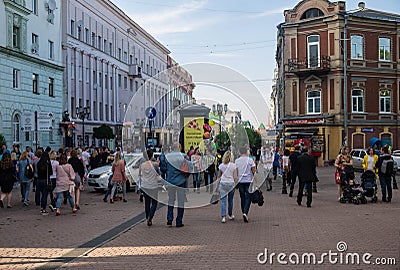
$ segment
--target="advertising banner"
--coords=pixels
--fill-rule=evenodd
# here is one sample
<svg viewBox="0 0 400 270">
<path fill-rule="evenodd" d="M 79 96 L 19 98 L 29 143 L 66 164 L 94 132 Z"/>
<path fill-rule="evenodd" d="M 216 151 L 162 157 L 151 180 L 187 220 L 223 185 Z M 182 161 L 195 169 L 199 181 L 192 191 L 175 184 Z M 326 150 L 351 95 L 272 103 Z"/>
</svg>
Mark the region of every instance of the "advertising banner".
<svg viewBox="0 0 400 270">
<path fill-rule="evenodd" d="M 204 131 L 203 130 L 204 118 L 202 117 L 195 117 L 197 118 L 189 117 L 184 117 L 184 150 L 186 154 L 189 150 L 191 145 L 195 148 L 200 146 L 201 142 L 203 142 L 203 135 Z"/>
</svg>

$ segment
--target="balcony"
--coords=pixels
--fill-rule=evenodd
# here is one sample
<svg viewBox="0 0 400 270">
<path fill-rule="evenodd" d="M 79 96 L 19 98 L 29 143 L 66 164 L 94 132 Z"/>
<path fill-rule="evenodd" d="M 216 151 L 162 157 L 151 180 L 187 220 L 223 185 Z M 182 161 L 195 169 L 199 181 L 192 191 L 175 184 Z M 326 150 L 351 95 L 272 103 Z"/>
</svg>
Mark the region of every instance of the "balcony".
<svg viewBox="0 0 400 270">
<path fill-rule="evenodd" d="M 315 57 L 308 59 L 309 58 L 301 59 L 296 58 L 290 59 L 288 59 L 288 72 L 299 73 L 304 73 L 313 72 L 322 73 L 330 71 L 330 66 L 331 60 L 329 56 L 323 56 L 320 58 Z"/>
</svg>

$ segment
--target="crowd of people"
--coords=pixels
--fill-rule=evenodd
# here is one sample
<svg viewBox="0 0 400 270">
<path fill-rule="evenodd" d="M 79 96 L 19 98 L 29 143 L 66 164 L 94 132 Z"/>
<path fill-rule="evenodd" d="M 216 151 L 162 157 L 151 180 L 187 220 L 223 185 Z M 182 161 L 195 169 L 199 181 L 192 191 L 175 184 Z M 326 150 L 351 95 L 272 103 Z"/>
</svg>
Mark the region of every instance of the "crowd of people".
<svg viewBox="0 0 400 270">
<path fill-rule="evenodd" d="M 61 205 L 69 203 L 73 213 L 77 213 L 80 208 L 80 193 L 84 188 L 84 182 L 89 171 L 103 165 L 115 163 L 116 167 L 122 167 L 118 161 L 122 158 L 119 149 L 116 149 L 116 153 L 109 151 L 107 147 L 97 148 L 91 148 L 87 147 L 83 150 L 79 148 L 61 148 L 55 151 L 48 147 L 45 148 L 39 147 L 34 154 L 31 147 L 27 146 L 23 152 L 18 144 L 14 145 L 11 150 L 7 149 L 7 145 L 3 144 L 0 151 L 0 183 L 1 189 L 0 208 L 12 208 L 14 203 L 12 199 L 14 187 L 20 186 L 21 203 L 26 207 L 30 205 L 29 196 L 31 191 L 34 192 L 34 204 L 40 207 L 40 213 L 43 215 L 48 215 L 47 207 L 57 215 L 61 215 Z M 118 175 L 114 177 L 118 180 Z M 117 170 L 113 173 L 117 174 Z"/>
</svg>

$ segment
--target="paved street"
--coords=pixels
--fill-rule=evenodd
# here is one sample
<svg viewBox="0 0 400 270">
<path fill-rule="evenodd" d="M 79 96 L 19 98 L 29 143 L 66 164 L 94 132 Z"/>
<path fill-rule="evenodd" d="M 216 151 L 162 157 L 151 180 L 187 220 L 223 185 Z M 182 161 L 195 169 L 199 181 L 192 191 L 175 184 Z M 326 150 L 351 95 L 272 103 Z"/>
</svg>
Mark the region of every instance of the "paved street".
<svg viewBox="0 0 400 270">
<path fill-rule="evenodd" d="M 14 207 L 10 209 L 0 209 L 0 269 L 54 269 L 58 268 L 77 269 L 131 269 L 139 267 L 145 269 L 219 269 L 224 267 L 231 269 L 267 269 L 294 268 L 289 259 L 295 260 L 297 254 L 301 258 L 304 253 L 315 253 L 317 262 L 321 259 L 322 253 L 336 252 L 339 262 L 331 264 L 326 256 L 322 265 L 300 265 L 295 268 L 311 269 L 399 269 L 399 243 L 400 205 L 399 192 L 395 190 L 392 203 L 388 204 L 380 202 L 376 204 L 369 203 L 365 205 L 341 204 L 337 202 L 336 186 L 333 180 L 334 167 L 318 168 L 319 181 L 318 192 L 314 196 L 312 208 L 305 208 L 305 197 L 302 206 L 297 206 L 295 199 L 280 194 L 281 181 L 274 182 L 273 192 L 264 192 L 266 202 L 262 207 L 252 204 L 250 211 L 248 225 L 241 219 L 239 193 L 235 193 L 234 221 L 220 222 L 220 204 L 185 210 L 184 228 L 166 227 L 166 207 L 162 207 L 156 214 L 151 228 L 144 221 L 143 206 L 134 192 L 128 193 L 128 203 L 118 202 L 111 204 L 102 202 L 103 194 L 93 192 L 86 190 L 82 196 L 82 209 L 74 216 L 68 207 L 62 205 L 62 215 L 57 217 L 51 213 L 47 216 L 41 216 L 37 206 L 23 207 L 19 201 L 18 190 L 14 190 Z M 272 265 L 269 259 L 265 264 L 259 264 L 256 257 L 267 249 L 269 258 L 271 253 L 286 253 L 286 258 L 280 258 L 290 264 L 282 267 L 278 262 L 278 255 L 274 255 Z M 364 265 L 361 258 L 363 253 L 372 253 L 367 259 L 372 262 L 377 258 L 396 258 L 397 265 Z M 360 265 L 344 265 L 346 253 L 358 253 L 360 257 Z M 339 253 L 337 244 L 341 241 L 345 242 L 348 248 Z M 210 196 L 203 191 L 199 196 Z M 259 256 L 259 260 L 264 260 L 266 256 Z M 189 201 L 196 195 L 190 194 Z M 344 261 L 340 265 L 340 255 Z"/>
</svg>

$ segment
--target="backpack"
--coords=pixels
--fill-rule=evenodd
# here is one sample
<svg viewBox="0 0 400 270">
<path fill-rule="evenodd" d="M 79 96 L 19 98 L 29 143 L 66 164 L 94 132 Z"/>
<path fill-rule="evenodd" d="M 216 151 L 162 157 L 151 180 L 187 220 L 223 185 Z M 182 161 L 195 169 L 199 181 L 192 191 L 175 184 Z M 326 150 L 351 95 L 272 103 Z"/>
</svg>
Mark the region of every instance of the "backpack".
<svg viewBox="0 0 400 270">
<path fill-rule="evenodd" d="M 381 166 L 381 173 L 385 175 L 386 176 L 391 176 L 393 172 L 394 168 L 394 162 L 392 158 L 388 159 L 384 159 Z"/>
<path fill-rule="evenodd" d="M 24 174 L 26 178 L 31 179 L 34 177 L 34 172 L 31 164 L 28 162 L 25 169 L 25 174 Z"/>
<path fill-rule="evenodd" d="M 47 179 L 48 171 L 48 166 L 47 162 L 39 160 L 39 161 L 36 166 L 37 170 L 37 172 L 38 178 L 43 179 Z"/>
</svg>

